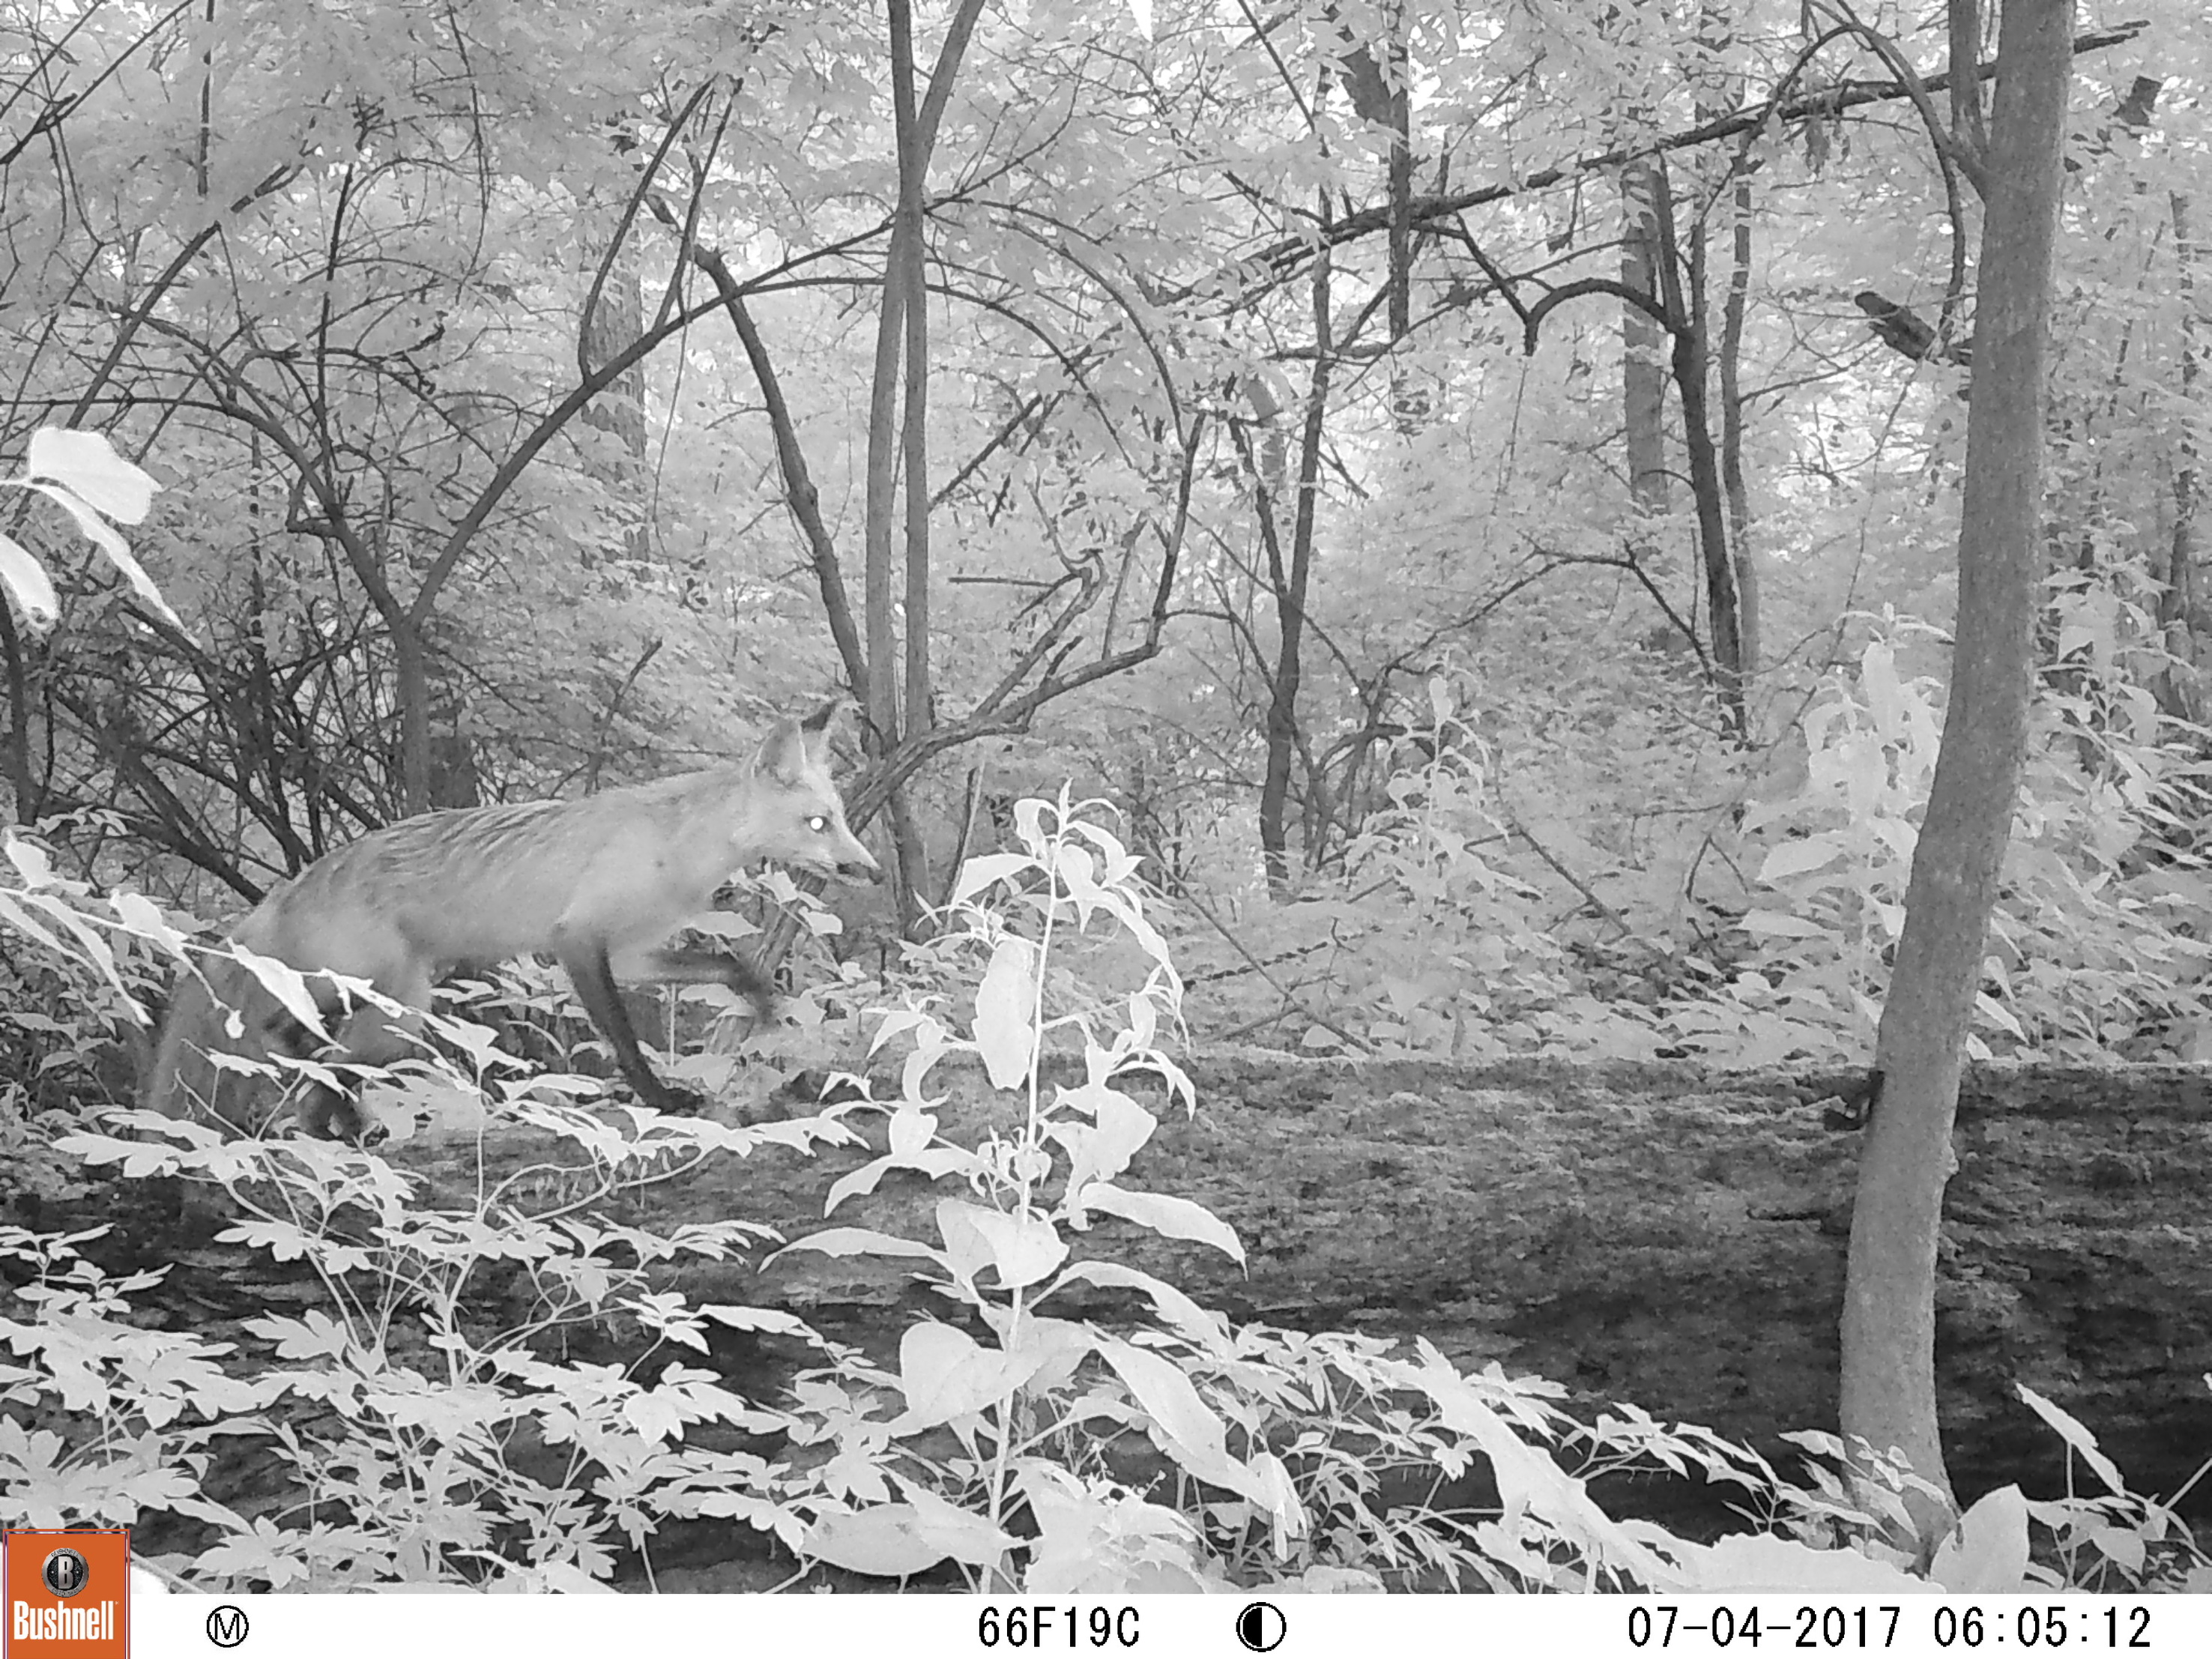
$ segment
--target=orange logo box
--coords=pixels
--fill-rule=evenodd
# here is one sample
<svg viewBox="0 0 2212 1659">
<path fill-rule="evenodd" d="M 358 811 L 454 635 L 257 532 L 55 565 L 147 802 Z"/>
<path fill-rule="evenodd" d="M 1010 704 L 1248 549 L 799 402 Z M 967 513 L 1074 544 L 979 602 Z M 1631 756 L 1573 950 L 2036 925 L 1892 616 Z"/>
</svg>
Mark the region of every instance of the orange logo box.
<svg viewBox="0 0 2212 1659">
<path fill-rule="evenodd" d="M 0 1618 L 0 1659 L 124 1659 L 127 1652 L 128 1530 L 108 1531 L 21 1530 L 9 1531 L 4 1537 L 4 1618 Z"/>
</svg>

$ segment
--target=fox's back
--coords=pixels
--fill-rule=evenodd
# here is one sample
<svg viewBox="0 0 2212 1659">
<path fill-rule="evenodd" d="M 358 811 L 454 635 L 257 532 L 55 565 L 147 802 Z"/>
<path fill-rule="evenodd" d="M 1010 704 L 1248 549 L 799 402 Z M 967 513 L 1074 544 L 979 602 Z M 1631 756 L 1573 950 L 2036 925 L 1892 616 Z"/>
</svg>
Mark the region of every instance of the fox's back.
<svg viewBox="0 0 2212 1659">
<path fill-rule="evenodd" d="M 742 779 L 721 769 L 611 790 L 578 800 L 534 802 L 433 811 L 382 828 L 331 852 L 264 902 L 239 938 L 305 970 L 324 968 L 374 976 L 397 952 L 437 963 L 504 959 L 550 948 L 562 918 L 587 915 L 607 933 L 636 938 L 661 933 L 704 908 L 735 863 L 734 830 Z"/>
</svg>

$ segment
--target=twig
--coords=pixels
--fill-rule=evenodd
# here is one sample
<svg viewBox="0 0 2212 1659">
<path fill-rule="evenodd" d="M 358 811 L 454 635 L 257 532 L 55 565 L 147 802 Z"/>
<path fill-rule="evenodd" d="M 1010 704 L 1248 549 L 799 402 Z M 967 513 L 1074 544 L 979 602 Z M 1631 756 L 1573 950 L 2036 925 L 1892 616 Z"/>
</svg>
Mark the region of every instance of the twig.
<svg viewBox="0 0 2212 1659">
<path fill-rule="evenodd" d="M 1307 1007 L 1300 998 L 1269 972 L 1269 965 L 1257 958 L 1203 901 L 1186 893 L 1184 902 L 1199 913 L 1270 987 L 1282 998 L 1286 1011 L 1294 1011 L 1340 1038 L 1344 1043 L 1371 1054 L 1374 1051 L 1372 1046 L 1330 1018 Z"/>
</svg>

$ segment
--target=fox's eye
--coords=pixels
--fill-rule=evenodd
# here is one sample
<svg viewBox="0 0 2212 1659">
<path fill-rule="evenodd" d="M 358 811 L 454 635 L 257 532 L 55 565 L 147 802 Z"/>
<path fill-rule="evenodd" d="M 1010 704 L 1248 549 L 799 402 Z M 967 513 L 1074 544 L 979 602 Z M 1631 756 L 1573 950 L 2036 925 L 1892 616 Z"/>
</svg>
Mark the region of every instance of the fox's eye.
<svg viewBox="0 0 2212 1659">
<path fill-rule="evenodd" d="M 811 816 L 806 821 L 807 828 L 812 832 L 817 834 L 823 833 L 826 830 L 828 820 L 825 816 L 818 815 Z"/>
</svg>

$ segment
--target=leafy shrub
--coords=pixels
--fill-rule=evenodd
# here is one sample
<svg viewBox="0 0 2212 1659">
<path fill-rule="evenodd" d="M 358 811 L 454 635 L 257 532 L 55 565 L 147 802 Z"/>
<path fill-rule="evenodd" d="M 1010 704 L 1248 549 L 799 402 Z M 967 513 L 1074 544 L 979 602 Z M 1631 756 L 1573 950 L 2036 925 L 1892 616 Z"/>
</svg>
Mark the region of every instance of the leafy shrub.
<svg viewBox="0 0 2212 1659">
<path fill-rule="evenodd" d="M 2179 745 L 2156 740 L 2154 720 L 2137 738 L 2121 735 L 2081 696 L 2045 698 L 2032 735 L 2030 775 L 2008 848 L 1971 1053 L 1981 1059 L 1999 1049 L 2074 1059 L 2172 1057 L 2197 1052 L 2208 1033 L 2207 945 L 2192 932 L 2211 892 L 2193 858 L 2140 856 L 2158 825 L 2165 784 L 2191 764 Z M 1806 714 L 1807 776 L 1793 794 L 1753 808 L 1743 827 L 1771 839 L 1758 880 L 1782 902 L 1755 907 L 1742 921 L 1760 948 L 1758 971 L 1741 974 L 1717 1000 L 1730 1009 L 1784 1014 L 1797 1034 L 1795 1053 L 1845 1059 L 1870 1053 L 1892 955 L 1901 931 L 1917 827 L 1931 785 L 1942 729 L 1935 682 L 1900 677 L 1891 644 L 1878 639 L 1863 651 L 1856 684 L 1833 675 Z M 1763 1057 L 1781 1059 L 1778 1040 L 1760 1046 Z"/>
</svg>

